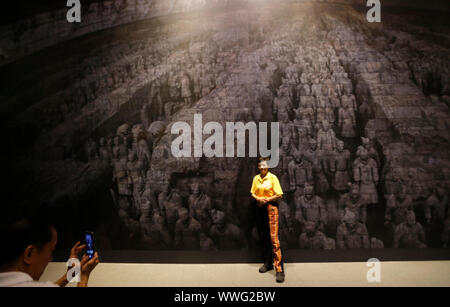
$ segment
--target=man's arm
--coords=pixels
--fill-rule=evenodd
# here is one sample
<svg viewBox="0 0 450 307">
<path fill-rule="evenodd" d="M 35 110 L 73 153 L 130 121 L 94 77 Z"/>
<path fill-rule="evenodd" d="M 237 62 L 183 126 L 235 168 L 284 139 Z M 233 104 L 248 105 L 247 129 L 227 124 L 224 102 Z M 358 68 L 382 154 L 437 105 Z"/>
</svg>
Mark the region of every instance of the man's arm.
<svg viewBox="0 0 450 307">
<path fill-rule="evenodd" d="M 60 287 L 65 287 L 68 283 L 67 277 L 65 273 L 64 275 L 55 282 L 55 284 L 59 286 Z"/>
<path fill-rule="evenodd" d="M 282 194 L 278 195 L 280 194 L 277 194 L 273 195 L 274 196 L 263 198 L 267 201 L 265 202 L 273 202 L 279 200 L 277 199 L 281 199 L 283 195 Z"/>
<path fill-rule="evenodd" d="M 86 245 L 84 243 L 82 246 L 79 240 L 73 247 L 70 252 L 69 260 L 70 258 L 74 258 L 78 259 L 78 255 L 84 250 Z M 61 287 L 65 287 L 68 283 L 67 276 L 67 271 L 63 276 L 56 281 L 55 284 Z"/>
<path fill-rule="evenodd" d="M 281 186 L 277 177 L 275 176 L 274 175 L 273 181 L 273 185 L 274 195 L 270 197 L 263 197 L 264 203 L 271 202 L 275 201 L 279 199 L 283 196 L 283 192 Z"/>
</svg>

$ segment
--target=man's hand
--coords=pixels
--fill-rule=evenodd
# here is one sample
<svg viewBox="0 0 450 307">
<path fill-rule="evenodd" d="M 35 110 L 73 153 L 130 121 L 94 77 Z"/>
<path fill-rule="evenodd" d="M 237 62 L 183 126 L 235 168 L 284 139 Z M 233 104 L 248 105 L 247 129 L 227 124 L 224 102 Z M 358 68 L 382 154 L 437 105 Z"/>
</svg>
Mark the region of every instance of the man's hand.
<svg viewBox="0 0 450 307">
<path fill-rule="evenodd" d="M 78 255 L 84 250 L 86 246 L 85 244 L 81 245 L 80 244 L 79 240 L 72 248 L 70 252 L 69 259 L 72 258 L 80 259 Z M 59 285 L 61 287 L 65 287 L 68 283 L 67 277 L 67 273 L 65 273 L 60 279 L 55 282 L 55 284 Z M 67 268 L 68 270 L 71 268 Z"/>
<path fill-rule="evenodd" d="M 257 197 L 257 205 L 260 207 L 268 202 L 268 199 L 265 197 Z"/>
<path fill-rule="evenodd" d="M 79 258 L 79 254 L 85 249 L 86 245 L 87 244 L 80 245 L 80 241 L 78 241 L 73 247 L 70 252 L 70 254 L 69 258 Z"/>
<path fill-rule="evenodd" d="M 85 275 L 89 276 L 90 274 L 97 265 L 99 263 L 99 259 L 98 254 L 96 251 L 94 255 L 91 260 L 87 254 L 83 255 L 81 262 L 81 275 Z"/>
<path fill-rule="evenodd" d="M 80 282 L 78 283 L 78 287 L 87 287 L 87 282 L 88 284 L 89 277 L 94 268 L 98 265 L 99 261 L 98 253 L 96 251 L 92 259 L 89 259 L 89 256 L 85 254 L 82 258 L 81 263 L 81 271 Z"/>
</svg>

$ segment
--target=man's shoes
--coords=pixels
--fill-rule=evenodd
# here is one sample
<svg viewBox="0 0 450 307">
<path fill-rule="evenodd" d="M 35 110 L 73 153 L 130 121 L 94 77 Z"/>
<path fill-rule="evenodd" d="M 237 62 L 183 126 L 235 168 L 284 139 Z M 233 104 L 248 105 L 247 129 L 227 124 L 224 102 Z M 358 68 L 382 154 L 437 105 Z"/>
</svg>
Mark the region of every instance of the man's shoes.
<svg viewBox="0 0 450 307">
<path fill-rule="evenodd" d="M 265 273 L 271 270 L 273 270 L 273 266 L 267 265 L 265 264 L 259 268 L 259 272 L 261 273 Z"/>
<path fill-rule="evenodd" d="M 276 275 L 276 282 L 282 283 L 283 281 L 284 283 L 285 277 L 285 273 L 283 272 L 277 272 Z"/>
</svg>

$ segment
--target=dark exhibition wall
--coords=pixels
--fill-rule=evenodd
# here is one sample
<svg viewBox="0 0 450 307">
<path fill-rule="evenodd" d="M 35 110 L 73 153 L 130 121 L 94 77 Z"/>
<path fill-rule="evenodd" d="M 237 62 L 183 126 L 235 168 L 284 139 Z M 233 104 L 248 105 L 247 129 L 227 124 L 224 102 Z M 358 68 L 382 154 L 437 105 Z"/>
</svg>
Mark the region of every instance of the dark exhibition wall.
<svg viewBox="0 0 450 307">
<path fill-rule="evenodd" d="M 194 114 L 201 114 L 203 123 L 216 122 L 225 127 L 227 122 L 280 122 L 280 163 L 271 171 L 279 177 L 285 196 L 280 202 L 280 239 L 288 261 L 356 261 L 375 257 L 389 260 L 450 259 L 449 245 L 450 217 L 449 203 L 450 173 L 450 41 L 449 6 L 447 1 L 382 1 L 381 22 L 368 23 L 366 1 L 226 0 L 155 0 L 81 1 L 81 23 L 68 23 L 66 1 L 15 1 L 15 8 L 0 21 L 0 137 L 2 141 L 2 221 L 46 210 L 58 229 L 58 251 L 64 252 L 80 239 L 84 230 L 94 231 L 97 248 L 102 252 L 102 261 L 131 262 L 241 262 L 258 260 L 258 234 L 254 220 L 255 206 L 249 192 L 253 177 L 258 173 L 256 157 L 175 157 L 171 150 L 173 124 L 180 121 L 193 124 Z"/>
</svg>

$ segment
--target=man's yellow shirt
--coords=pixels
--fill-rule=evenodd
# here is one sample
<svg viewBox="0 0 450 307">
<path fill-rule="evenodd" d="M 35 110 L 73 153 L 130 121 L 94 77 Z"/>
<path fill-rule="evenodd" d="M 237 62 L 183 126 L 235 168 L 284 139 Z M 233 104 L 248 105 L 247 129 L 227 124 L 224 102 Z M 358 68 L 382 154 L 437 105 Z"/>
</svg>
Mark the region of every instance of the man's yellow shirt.
<svg viewBox="0 0 450 307">
<path fill-rule="evenodd" d="M 260 174 L 256 175 L 253 180 L 252 185 L 250 192 L 252 194 L 254 194 L 259 197 L 270 197 L 276 194 L 282 196 L 283 192 L 277 176 L 269 172 L 263 177 L 265 178 L 261 178 Z"/>
</svg>

